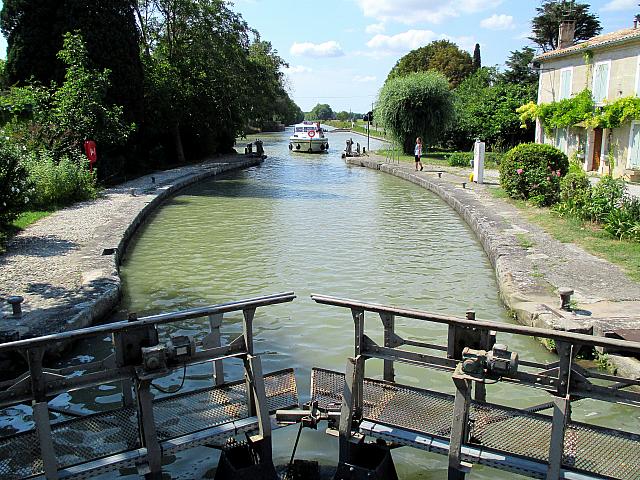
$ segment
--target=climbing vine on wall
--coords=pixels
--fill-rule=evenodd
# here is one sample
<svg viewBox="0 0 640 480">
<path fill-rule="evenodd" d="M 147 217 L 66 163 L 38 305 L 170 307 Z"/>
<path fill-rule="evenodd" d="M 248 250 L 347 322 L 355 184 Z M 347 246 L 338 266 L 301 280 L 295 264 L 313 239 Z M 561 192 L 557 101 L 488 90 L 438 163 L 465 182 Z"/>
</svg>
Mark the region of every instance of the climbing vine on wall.
<svg viewBox="0 0 640 480">
<path fill-rule="evenodd" d="M 546 133 L 550 134 L 555 129 L 576 126 L 595 128 L 616 128 L 631 120 L 640 119 L 640 97 L 624 97 L 600 107 L 595 106 L 590 89 L 585 89 L 574 97 L 551 103 L 537 105 L 531 102 L 516 109 L 522 123 L 526 128 L 527 123 L 539 119 L 544 127 Z"/>
</svg>

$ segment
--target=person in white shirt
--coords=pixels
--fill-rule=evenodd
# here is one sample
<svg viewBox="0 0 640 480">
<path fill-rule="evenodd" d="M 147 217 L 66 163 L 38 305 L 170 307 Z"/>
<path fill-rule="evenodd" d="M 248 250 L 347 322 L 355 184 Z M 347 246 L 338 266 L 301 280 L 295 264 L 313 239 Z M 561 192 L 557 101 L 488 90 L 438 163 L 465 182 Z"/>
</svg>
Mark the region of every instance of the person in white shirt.
<svg viewBox="0 0 640 480">
<path fill-rule="evenodd" d="M 415 170 L 418 171 L 418 166 L 420 171 L 424 170 L 423 169 L 423 165 L 421 161 L 422 149 L 422 141 L 421 137 L 417 137 L 416 139 L 416 143 L 414 151 L 415 159 Z"/>
</svg>

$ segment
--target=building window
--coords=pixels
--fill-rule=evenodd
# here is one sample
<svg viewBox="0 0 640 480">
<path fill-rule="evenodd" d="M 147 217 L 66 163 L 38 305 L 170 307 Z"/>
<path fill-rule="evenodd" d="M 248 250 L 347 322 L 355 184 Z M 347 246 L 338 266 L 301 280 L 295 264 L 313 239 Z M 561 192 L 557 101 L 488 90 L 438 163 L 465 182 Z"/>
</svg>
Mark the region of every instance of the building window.
<svg viewBox="0 0 640 480">
<path fill-rule="evenodd" d="M 568 128 L 558 128 L 556 131 L 556 147 L 564 153 L 567 154 L 568 144 Z"/>
<path fill-rule="evenodd" d="M 560 70 L 560 85 L 559 100 L 570 98 L 572 93 L 572 75 L 573 69 L 570 67 Z"/>
<path fill-rule="evenodd" d="M 592 90 L 595 103 L 601 105 L 608 96 L 609 81 L 610 65 L 611 61 L 607 61 L 603 62 L 599 62 L 594 65 L 593 82 L 593 86 Z"/>
<path fill-rule="evenodd" d="M 634 169 L 640 169 L 640 122 L 635 121 L 631 123 L 630 132 L 629 148 L 628 157 L 628 162 L 629 168 Z"/>
</svg>

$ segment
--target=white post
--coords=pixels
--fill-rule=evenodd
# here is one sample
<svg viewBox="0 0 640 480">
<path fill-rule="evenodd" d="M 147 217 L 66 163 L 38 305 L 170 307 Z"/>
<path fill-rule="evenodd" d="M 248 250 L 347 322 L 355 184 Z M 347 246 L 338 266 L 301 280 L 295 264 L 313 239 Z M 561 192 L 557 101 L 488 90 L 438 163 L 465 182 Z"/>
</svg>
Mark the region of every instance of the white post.
<svg viewBox="0 0 640 480">
<path fill-rule="evenodd" d="M 480 141 L 481 140 L 476 140 L 474 147 L 474 174 L 473 178 L 475 183 L 482 184 L 483 182 L 484 171 L 485 149 L 485 143 Z"/>
</svg>

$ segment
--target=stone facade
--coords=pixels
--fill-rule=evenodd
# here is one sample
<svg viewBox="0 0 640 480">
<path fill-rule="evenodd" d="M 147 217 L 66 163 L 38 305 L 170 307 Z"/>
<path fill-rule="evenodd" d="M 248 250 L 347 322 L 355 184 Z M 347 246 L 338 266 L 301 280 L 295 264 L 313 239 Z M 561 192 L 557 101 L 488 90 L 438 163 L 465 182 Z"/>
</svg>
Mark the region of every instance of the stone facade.
<svg viewBox="0 0 640 480">
<path fill-rule="evenodd" d="M 538 95 L 538 104 L 554 102 L 576 95 L 586 89 L 591 91 L 597 106 L 601 106 L 621 98 L 640 95 L 640 28 L 633 28 L 595 37 L 585 42 L 539 55 L 533 61 L 541 66 Z M 555 130 L 552 135 L 547 135 L 539 121 L 536 127 L 536 142 L 554 145 L 570 156 L 577 154 L 586 170 L 602 174 L 612 173 L 615 177 L 640 175 L 640 121 L 627 122 L 619 128 L 609 129 L 574 127 Z"/>
</svg>

